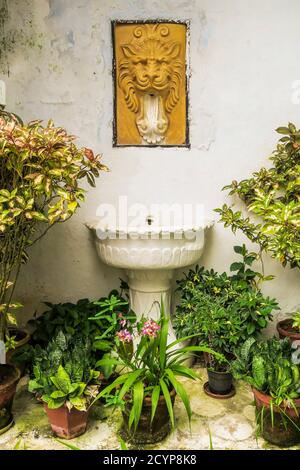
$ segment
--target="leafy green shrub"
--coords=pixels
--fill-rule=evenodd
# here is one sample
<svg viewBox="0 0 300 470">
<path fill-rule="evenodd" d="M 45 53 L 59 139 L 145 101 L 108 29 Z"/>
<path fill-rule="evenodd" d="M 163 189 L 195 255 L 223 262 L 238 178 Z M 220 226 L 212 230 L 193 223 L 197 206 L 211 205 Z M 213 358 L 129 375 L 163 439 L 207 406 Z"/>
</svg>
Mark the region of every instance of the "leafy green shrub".
<svg viewBox="0 0 300 470">
<path fill-rule="evenodd" d="M 48 408 L 58 408 L 66 404 L 70 410 L 73 407 L 79 410 L 86 410 L 91 401 L 97 395 L 99 383 L 98 380 L 100 372 L 93 370 L 93 360 L 92 356 L 91 345 L 87 337 L 65 335 L 60 331 L 54 339 L 44 349 L 37 345 L 34 352 L 33 369 L 33 377 L 29 382 L 29 391 L 39 396 L 41 400 L 48 404 Z"/>
<path fill-rule="evenodd" d="M 178 338 L 196 333 L 198 342 L 208 343 L 211 348 L 226 355 L 234 353 L 236 348 L 250 336 L 254 336 L 262 329 L 266 327 L 268 322 L 272 317 L 273 310 L 278 308 L 277 301 L 264 296 L 258 288 L 259 284 L 262 280 L 271 279 L 271 276 L 265 277 L 251 269 L 251 265 L 258 256 L 254 253 L 249 253 L 244 245 L 234 247 L 234 251 L 242 256 L 242 260 L 232 264 L 230 270 L 235 274 L 229 275 L 225 273 L 220 274 L 212 270 L 206 270 L 197 266 L 194 270 L 190 270 L 184 279 L 178 281 L 178 289 L 181 294 L 181 301 L 176 310 L 174 325 Z"/>
<path fill-rule="evenodd" d="M 257 342 L 254 338 L 250 338 L 237 350 L 237 358 L 232 365 L 232 370 L 233 376 L 237 379 L 242 379 L 258 390 L 271 396 L 274 400 L 274 404 L 279 405 L 284 402 L 288 403 L 300 396 L 300 374 L 299 365 L 294 363 L 292 357 L 292 349 L 288 339 L 282 340 L 275 338 L 270 339 L 264 342 Z"/>
<path fill-rule="evenodd" d="M 102 297 L 96 301 L 91 301 L 88 299 L 81 299 L 76 303 L 62 303 L 60 304 L 44 303 L 50 308 L 35 319 L 29 321 L 28 324 L 33 331 L 32 336 L 32 340 L 33 344 L 38 344 L 45 347 L 54 336 L 61 330 L 64 334 L 78 334 L 89 337 L 92 342 L 94 349 L 103 350 L 103 351 L 111 349 L 115 336 L 117 330 L 120 329 L 119 316 L 121 314 L 125 317 L 135 318 L 130 310 L 126 291 L 125 293 L 122 288 L 121 291 L 113 290 L 109 293 L 108 297 Z"/>
<path fill-rule="evenodd" d="M 239 229 L 253 242 L 258 243 L 262 250 L 269 252 L 272 257 L 277 259 L 285 266 L 289 263 L 291 267 L 300 267 L 300 131 L 290 122 L 287 127 L 278 127 L 277 132 L 283 135 L 270 159 L 273 165 L 270 169 L 262 168 L 250 178 L 239 182 L 235 181 L 222 189 L 228 189 L 230 195 L 237 195 L 245 204 L 250 216 L 244 216 L 242 211 L 235 211 L 226 204 L 216 210 L 221 216 L 220 222 L 223 222 L 225 227 L 230 227 L 234 233 Z M 253 221 L 250 220 L 253 213 Z M 260 222 L 255 221 L 259 218 Z"/>
<path fill-rule="evenodd" d="M 60 330 L 65 334 L 73 335 L 80 332 L 83 336 L 87 336 L 93 338 L 99 331 L 96 324 L 92 324 L 89 320 L 89 316 L 93 315 L 98 309 L 90 299 L 81 299 L 76 303 L 71 303 L 71 302 L 55 304 L 48 302 L 44 302 L 48 309 L 39 316 L 29 321 L 28 324 L 33 331 L 31 336 L 33 344 L 38 344 L 44 348 L 56 335 Z"/>
</svg>

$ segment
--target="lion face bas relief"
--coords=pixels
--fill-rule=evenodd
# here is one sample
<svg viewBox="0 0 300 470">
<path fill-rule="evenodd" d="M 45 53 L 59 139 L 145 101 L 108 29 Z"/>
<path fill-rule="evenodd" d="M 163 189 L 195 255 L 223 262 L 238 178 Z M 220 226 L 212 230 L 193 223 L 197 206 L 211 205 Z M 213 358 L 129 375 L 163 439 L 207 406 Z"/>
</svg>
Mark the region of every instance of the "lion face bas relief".
<svg viewBox="0 0 300 470">
<path fill-rule="evenodd" d="M 135 121 L 143 144 L 148 145 L 163 144 L 169 127 L 169 117 L 180 98 L 180 88 L 185 72 L 185 66 L 180 57 L 181 46 L 179 42 L 169 40 L 169 29 L 167 25 L 159 24 L 144 24 L 136 27 L 133 32 L 133 40 L 128 44 L 121 45 L 123 57 L 119 61 L 119 69 L 118 84 L 123 93 L 127 107 L 136 115 Z"/>
</svg>

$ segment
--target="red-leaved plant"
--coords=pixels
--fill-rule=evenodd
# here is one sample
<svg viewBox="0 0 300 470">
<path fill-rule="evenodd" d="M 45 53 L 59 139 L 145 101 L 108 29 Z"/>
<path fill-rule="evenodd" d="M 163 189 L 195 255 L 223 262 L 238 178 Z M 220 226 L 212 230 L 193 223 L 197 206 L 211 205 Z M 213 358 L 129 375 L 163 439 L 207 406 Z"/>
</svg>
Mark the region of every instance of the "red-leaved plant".
<svg viewBox="0 0 300 470">
<path fill-rule="evenodd" d="M 47 125 L 43 126 L 41 121 L 34 121 L 25 125 L 12 114 L 9 119 L 7 113 L 0 116 L 0 339 L 9 343 L 8 328 L 8 323 L 16 323 L 12 310 L 18 307 L 18 303 L 12 301 L 13 293 L 22 262 L 27 261 L 27 249 L 43 237 L 50 228 L 59 223 L 67 221 L 74 213 L 79 205 L 85 199 L 85 191 L 79 184 L 80 180 L 87 180 L 90 185 L 95 186 L 95 179 L 102 170 L 106 171 L 107 167 L 101 163 L 99 155 L 95 155 L 91 149 L 77 147 L 75 143 L 75 137 L 69 134 L 62 127 L 55 127 L 52 120 L 48 121 Z"/>
</svg>

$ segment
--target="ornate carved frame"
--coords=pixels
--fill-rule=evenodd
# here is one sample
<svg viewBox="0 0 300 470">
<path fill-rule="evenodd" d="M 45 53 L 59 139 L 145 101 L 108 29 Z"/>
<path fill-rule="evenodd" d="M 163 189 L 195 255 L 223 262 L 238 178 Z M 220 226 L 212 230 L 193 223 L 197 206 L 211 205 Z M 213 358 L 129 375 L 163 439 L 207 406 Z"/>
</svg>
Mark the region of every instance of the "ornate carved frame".
<svg viewBox="0 0 300 470">
<path fill-rule="evenodd" d="M 113 62 L 112 66 L 113 74 L 113 147 L 142 147 L 152 148 L 154 147 L 169 148 L 177 147 L 182 148 L 190 148 L 189 121 L 189 74 L 190 76 L 189 67 L 189 51 L 190 29 L 190 21 L 188 20 L 153 19 L 145 19 L 143 20 L 115 20 L 111 21 L 111 28 L 113 51 Z M 171 24 L 181 24 L 186 26 L 186 48 L 185 79 L 186 87 L 185 85 L 186 101 L 186 140 L 184 144 L 165 144 L 161 143 L 157 144 L 119 144 L 117 140 L 117 95 L 116 56 L 115 52 L 116 48 L 115 41 L 115 27 L 118 25 L 127 24 L 131 25 L 158 24 L 160 23 Z"/>
</svg>

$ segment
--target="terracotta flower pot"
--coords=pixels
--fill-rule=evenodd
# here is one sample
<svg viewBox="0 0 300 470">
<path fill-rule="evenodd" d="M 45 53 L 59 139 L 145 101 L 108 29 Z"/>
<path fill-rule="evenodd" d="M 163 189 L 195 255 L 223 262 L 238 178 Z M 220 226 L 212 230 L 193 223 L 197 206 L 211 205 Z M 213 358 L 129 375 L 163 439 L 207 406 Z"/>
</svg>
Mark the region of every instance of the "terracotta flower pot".
<svg viewBox="0 0 300 470">
<path fill-rule="evenodd" d="M 44 408 L 46 412 L 53 432 L 59 437 L 66 439 L 71 439 L 76 437 L 82 434 L 86 431 L 88 416 L 88 411 L 80 411 L 74 408 L 69 410 L 66 405 L 56 409 L 50 409 L 45 403 Z"/>
<path fill-rule="evenodd" d="M 171 427 L 169 415 L 166 403 L 163 395 L 160 395 L 155 415 L 151 424 L 151 412 L 152 406 L 151 397 L 145 397 L 143 403 L 141 415 L 136 431 L 134 431 L 134 424 L 129 431 L 128 422 L 130 413 L 132 406 L 129 395 L 125 397 L 126 402 L 124 411 L 122 412 L 123 416 L 123 425 L 120 431 L 122 438 L 128 442 L 134 444 L 153 444 L 162 440 L 169 434 Z M 175 390 L 170 391 L 172 405 L 174 405 L 176 394 Z"/>
<path fill-rule="evenodd" d="M 273 406 L 273 419 L 270 405 L 272 397 L 261 392 L 253 388 L 253 392 L 257 409 L 263 421 L 261 426 L 264 439 L 271 443 L 281 447 L 289 447 L 300 443 L 300 398 L 293 401 L 296 409 L 282 405 L 278 406 Z M 263 414 L 260 412 L 264 409 Z"/>
<path fill-rule="evenodd" d="M 13 423 L 12 408 L 13 401 L 16 390 L 17 385 L 20 378 L 20 373 L 19 369 L 14 366 L 6 364 L 0 364 L 0 434 L 8 430 Z"/>
<path fill-rule="evenodd" d="M 277 330 L 279 334 L 280 339 L 283 339 L 287 337 L 289 338 L 290 343 L 292 343 L 297 340 L 299 341 L 299 345 L 296 347 L 300 348 L 300 334 L 297 330 L 292 327 L 293 321 L 290 317 L 277 323 Z"/>
</svg>

